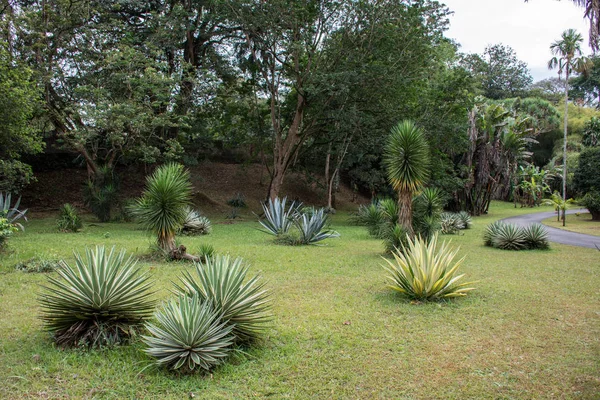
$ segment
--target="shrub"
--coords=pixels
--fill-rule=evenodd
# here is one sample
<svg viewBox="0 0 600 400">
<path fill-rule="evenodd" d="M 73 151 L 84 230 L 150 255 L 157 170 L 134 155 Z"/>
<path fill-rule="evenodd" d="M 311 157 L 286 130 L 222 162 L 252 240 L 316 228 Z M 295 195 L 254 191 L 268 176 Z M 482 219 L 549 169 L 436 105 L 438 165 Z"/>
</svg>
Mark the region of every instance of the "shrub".
<svg viewBox="0 0 600 400">
<path fill-rule="evenodd" d="M 463 228 L 461 229 L 470 229 L 472 226 L 472 218 L 470 214 L 468 212 L 464 211 L 459 211 L 461 212 L 457 213 L 458 218 L 462 224 Z"/>
<path fill-rule="evenodd" d="M 113 169 L 106 167 L 101 167 L 93 179 L 88 180 L 84 188 L 83 194 L 85 204 L 96 217 L 102 222 L 110 222 L 112 210 L 117 204 L 118 181 Z"/>
<path fill-rule="evenodd" d="M 207 235 L 211 233 L 212 229 L 212 225 L 210 221 L 207 217 L 202 216 L 199 212 L 190 207 L 185 207 L 185 218 L 181 230 L 181 234 L 192 235 Z"/>
<path fill-rule="evenodd" d="M 263 208 L 265 219 L 258 222 L 265 228 L 264 232 L 269 233 L 276 236 L 288 233 L 290 228 L 297 217 L 297 211 L 301 208 L 301 203 L 297 203 L 293 202 L 289 207 L 286 207 L 287 197 L 282 199 L 277 198 L 273 199 L 269 199 L 267 203 L 262 206 Z"/>
<path fill-rule="evenodd" d="M 236 196 L 228 200 L 227 203 L 230 206 L 234 208 L 243 208 L 247 207 L 244 196 L 240 193 L 237 193 Z"/>
<path fill-rule="evenodd" d="M 59 268 L 63 260 L 52 259 L 48 259 L 43 257 L 34 257 L 27 260 L 18 263 L 14 265 L 15 270 L 27 273 L 43 273 L 52 272 Z"/>
<path fill-rule="evenodd" d="M 546 229 L 543 225 L 539 224 L 534 224 L 523 228 L 523 232 L 524 240 L 525 244 L 528 249 L 549 249 L 548 234 Z"/>
<path fill-rule="evenodd" d="M 176 285 L 176 289 L 179 293 L 192 296 L 197 295 L 202 302 L 208 302 L 229 326 L 233 327 L 232 332 L 237 343 L 249 343 L 259 338 L 271 318 L 269 313 L 270 307 L 267 290 L 264 289 L 264 283 L 258 274 L 246 281 L 248 267 L 243 265 L 243 261 L 240 257 L 233 260 L 228 256 L 218 255 L 207 259 L 204 264 L 197 263 L 194 276 L 186 271 L 181 279 L 182 286 Z"/>
<path fill-rule="evenodd" d="M 485 246 L 493 246 L 493 240 L 497 235 L 499 231 L 504 225 L 505 224 L 501 221 L 496 221 L 487 226 L 483 236 Z"/>
<path fill-rule="evenodd" d="M 80 218 L 76 209 L 70 204 L 66 203 L 60 208 L 59 215 L 57 221 L 57 225 L 59 229 L 64 232 L 68 231 L 75 232 L 82 228 L 83 224 Z"/>
<path fill-rule="evenodd" d="M 459 232 L 464 227 L 463 223 L 458 215 L 454 213 L 442 213 L 440 217 L 440 227 L 442 234 L 455 234 Z"/>
<path fill-rule="evenodd" d="M 394 261 L 385 260 L 388 265 L 383 267 L 388 273 L 389 287 L 411 298 L 421 300 L 436 300 L 444 298 L 463 296 L 473 289 L 468 287 L 471 283 L 457 283 L 464 275 L 457 275 L 457 270 L 463 261 L 464 257 L 457 262 L 453 262 L 458 250 L 451 250 L 446 242 L 442 243 L 441 247 L 437 250 L 437 234 L 430 241 L 426 241 L 419 237 L 412 240 L 408 237 L 406 246 L 400 251 L 393 251 Z"/>
<path fill-rule="evenodd" d="M 155 315 L 156 323 L 146 323 L 149 336 L 143 336 L 143 340 L 147 346 L 145 352 L 156 359 L 156 364 L 173 369 L 183 368 L 192 371 L 197 367 L 208 371 L 213 367 L 220 364 L 229 353 L 234 338 L 231 333 L 233 326 L 221 320 L 220 315 L 209 303 L 201 301 L 198 296 L 180 296 L 176 299 L 170 299 Z"/>
<path fill-rule="evenodd" d="M 386 223 L 393 226 L 398 223 L 398 219 L 399 209 L 398 203 L 393 199 L 389 198 L 385 198 L 379 202 L 379 207 L 382 213 Z"/>
<path fill-rule="evenodd" d="M 597 221 L 600 220 L 600 192 L 595 190 L 590 192 L 589 192 L 581 199 L 580 203 L 590 211 L 593 220 Z"/>
<path fill-rule="evenodd" d="M 200 259 L 200 261 L 204 262 L 215 254 L 215 250 L 213 246 L 210 244 L 204 243 L 200 245 L 199 249 L 199 253 L 198 255 Z"/>
<path fill-rule="evenodd" d="M 386 253 L 391 253 L 396 250 L 402 251 L 402 250 L 407 243 L 407 237 L 408 233 L 404 227 L 398 224 L 390 227 L 383 233 L 383 237 L 384 245 Z"/>
<path fill-rule="evenodd" d="M 385 221 L 385 217 L 381 209 L 379 208 L 377 203 L 374 202 L 368 205 L 363 205 L 359 206 L 358 212 L 351 218 L 351 222 L 357 225 L 367 226 L 370 235 L 374 236 L 378 236 L 381 228 Z"/>
<path fill-rule="evenodd" d="M 295 221 L 295 225 L 297 226 L 300 236 L 300 243 L 305 245 L 314 244 L 326 239 L 331 238 L 339 237 L 339 233 L 326 228 L 327 221 L 328 217 L 324 209 L 315 210 L 312 215 L 304 214 L 300 215 Z"/>
<path fill-rule="evenodd" d="M 522 250 L 527 248 L 527 245 L 525 241 L 525 236 L 522 228 L 513 224 L 502 224 L 495 233 L 492 239 L 492 246 L 500 249 L 507 250 Z"/>
<path fill-rule="evenodd" d="M 153 306 L 150 289 L 152 285 L 147 274 L 140 274 L 133 257 L 125 258 L 125 249 L 116 254 L 114 246 L 109 252 L 101 245 L 94 250 L 86 249 L 84 257 L 75 251 L 75 265 L 71 266 L 63 261 L 57 271 L 59 279 L 49 277 L 40 299 L 42 310 L 42 319 L 45 323 L 47 330 L 54 333 L 55 342 L 62 346 L 87 346 L 91 347 L 118 344 L 129 338 L 143 321 L 152 314 Z"/>
<path fill-rule="evenodd" d="M 12 234 L 19 230 L 18 229 L 15 224 L 10 223 L 7 218 L 0 217 L 0 251 L 5 247 L 6 243 Z"/>
</svg>

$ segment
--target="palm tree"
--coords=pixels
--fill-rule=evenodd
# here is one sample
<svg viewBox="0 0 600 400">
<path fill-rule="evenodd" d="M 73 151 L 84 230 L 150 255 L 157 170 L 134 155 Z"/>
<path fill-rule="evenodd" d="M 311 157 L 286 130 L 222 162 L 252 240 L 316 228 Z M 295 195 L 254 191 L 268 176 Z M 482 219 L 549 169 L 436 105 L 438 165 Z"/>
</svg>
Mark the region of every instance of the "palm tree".
<svg viewBox="0 0 600 400">
<path fill-rule="evenodd" d="M 421 129 L 417 128 L 412 121 L 406 120 L 393 127 L 387 143 L 384 154 L 384 163 L 386 167 L 389 181 L 393 188 L 398 192 L 399 218 L 399 223 L 412 237 L 414 233 L 412 225 L 412 206 L 413 194 L 423 186 L 429 175 L 429 167 L 430 163 L 428 143 Z"/>
<path fill-rule="evenodd" d="M 549 70 L 558 67 L 559 80 L 564 72 L 565 74 L 565 102 L 563 148 L 563 186 L 562 201 L 566 201 L 567 156 L 567 140 L 568 108 L 568 82 L 570 74 L 575 71 L 583 71 L 586 67 L 587 59 L 582 56 L 581 45 L 583 41 L 582 36 L 573 29 L 568 29 L 562 33 L 561 39 L 551 44 L 550 49 L 554 56 L 548 63 Z M 565 212 L 563 209 L 563 224 L 565 220 Z"/>
<path fill-rule="evenodd" d="M 184 246 L 177 247 L 175 240 L 176 231 L 182 226 L 186 216 L 186 206 L 190 205 L 192 190 L 189 174 L 180 164 L 172 163 L 159 167 L 147 180 L 146 188 L 141 198 L 137 200 L 132 210 L 141 224 L 148 230 L 156 234 L 158 246 L 173 259 L 186 259 L 198 261 L 198 257 L 187 254 Z"/>
</svg>

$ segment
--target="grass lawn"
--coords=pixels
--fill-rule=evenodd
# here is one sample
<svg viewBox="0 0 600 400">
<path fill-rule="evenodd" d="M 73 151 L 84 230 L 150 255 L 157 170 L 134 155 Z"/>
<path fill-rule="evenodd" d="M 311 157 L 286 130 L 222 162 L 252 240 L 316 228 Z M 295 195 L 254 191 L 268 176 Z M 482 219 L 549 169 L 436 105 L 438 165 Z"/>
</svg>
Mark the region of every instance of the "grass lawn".
<svg viewBox="0 0 600 400">
<path fill-rule="evenodd" d="M 592 235 L 596 236 L 600 236 L 600 221 L 593 221 L 590 213 L 583 213 L 578 216 L 574 214 L 567 215 L 566 226 L 562 227 L 562 221 L 557 221 L 556 217 L 546 219 L 541 222 L 544 224 L 555 228 L 564 229 L 570 231 Z"/>
<path fill-rule="evenodd" d="M 209 399 L 274 398 L 488 399 L 599 398 L 600 383 L 600 251 L 553 244 L 550 251 L 511 252 L 484 247 L 480 238 L 487 223 L 531 209 L 513 209 L 511 204 L 495 203 L 489 215 L 474 219 L 474 228 L 451 238 L 467 258 L 462 268 L 467 280 L 475 280 L 477 289 L 466 297 L 443 303 L 412 304 L 385 287 L 381 256 L 384 245 L 368 236 L 365 228 L 348 225 L 347 214 L 336 214 L 332 226 L 341 233 L 341 238 L 327 241 L 324 247 L 283 247 L 272 244 L 272 238 L 258 231 L 255 220 L 220 225 L 216 219 L 212 235 L 198 238 L 181 238 L 191 252 L 202 242 L 213 244 L 217 251 L 243 257 L 252 265 L 251 272 L 262 271 L 273 294 L 274 323 L 263 344 L 244 355 L 238 355 L 209 375 L 180 376 L 152 367 L 139 342 L 123 347 L 89 352 L 56 349 L 39 321 L 36 297 L 46 276 L 15 271 L 11 265 L 38 254 L 71 258 L 71 249 L 102 243 L 122 247 L 141 256 L 147 252 L 152 240 L 133 224 L 93 224 L 77 234 L 56 233 L 53 219 L 35 219 L 10 241 L 10 252 L 0 259 L 0 399 L 45 398 L 166 399 L 203 398 Z M 160 299 L 167 297 L 171 283 L 188 264 L 142 261 L 143 268 L 152 271 Z"/>
</svg>

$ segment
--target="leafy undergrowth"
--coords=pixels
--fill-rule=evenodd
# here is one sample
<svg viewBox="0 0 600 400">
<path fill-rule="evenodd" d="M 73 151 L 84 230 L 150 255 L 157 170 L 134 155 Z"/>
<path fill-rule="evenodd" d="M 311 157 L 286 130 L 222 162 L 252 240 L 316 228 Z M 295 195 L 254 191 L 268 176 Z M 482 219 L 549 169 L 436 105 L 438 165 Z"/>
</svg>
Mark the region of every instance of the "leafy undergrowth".
<svg viewBox="0 0 600 400">
<path fill-rule="evenodd" d="M 553 244 L 549 251 L 510 252 L 484 247 L 481 233 L 491 221 L 531 210 L 512 209 L 512 205 L 495 203 L 490 215 L 473 219 L 474 228 L 452 238 L 454 246 L 462 246 L 457 257 L 468 256 L 461 268 L 470 281 L 478 281 L 477 290 L 455 301 L 436 303 L 410 303 L 386 288 L 382 242 L 370 238 L 365 228 L 348 225 L 346 213 L 333 216 L 332 225 L 342 236 L 322 247 L 296 247 L 276 246 L 258 230 L 258 222 L 250 221 L 228 225 L 215 223 L 211 236 L 180 238 L 190 250 L 208 242 L 218 251 L 245 258 L 256 272 L 261 271 L 272 292 L 274 321 L 262 346 L 234 355 L 232 360 L 209 375 L 177 375 L 152 367 L 139 339 L 130 346 L 88 352 L 56 349 L 42 328 L 36 299 L 45 275 L 18 273 L 11 266 L 39 254 L 52 254 L 72 262 L 71 249 L 100 244 L 121 246 L 140 256 L 148 252 L 152 240 L 133 224 L 86 224 L 83 232 L 72 234 L 56 233 L 54 218 L 30 221 L 25 232 L 11 238 L 9 252 L 0 258 L 0 389 L 0 398 L 145 398 L 178 399 L 191 397 L 211 399 L 250 398 L 401 398 L 412 399 L 465 398 L 594 398 L 600 391 L 600 335 L 598 251 Z M 144 261 L 140 265 L 157 279 L 158 298 L 166 298 L 180 271 L 193 268 L 188 264 Z"/>
<path fill-rule="evenodd" d="M 590 213 L 581 213 L 580 215 L 572 214 L 567 214 L 566 226 L 562 227 L 562 221 L 557 221 L 556 217 L 549 218 L 542 221 L 543 224 L 556 228 L 562 229 L 574 232 L 597 236 L 600 236 L 600 221 L 593 221 Z"/>
</svg>

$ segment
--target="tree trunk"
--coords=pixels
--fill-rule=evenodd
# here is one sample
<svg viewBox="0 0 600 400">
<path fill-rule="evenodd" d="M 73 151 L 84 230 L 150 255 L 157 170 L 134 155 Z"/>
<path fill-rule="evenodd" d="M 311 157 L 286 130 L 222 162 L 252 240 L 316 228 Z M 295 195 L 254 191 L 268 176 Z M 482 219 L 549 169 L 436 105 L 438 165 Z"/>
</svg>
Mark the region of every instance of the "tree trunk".
<svg viewBox="0 0 600 400">
<path fill-rule="evenodd" d="M 412 225 L 412 193 L 409 191 L 398 191 L 398 205 L 399 209 L 398 214 L 399 219 L 398 223 L 405 229 L 411 238 L 414 237 L 414 231 Z"/>
<path fill-rule="evenodd" d="M 565 102 L 564 125 L 564 130 L 563 157 L 563 191 L 562 196 L 563 204 L 566 204 L 566 195 L 567 173 L 567 136 L 568 130 L 567 126 L 568 122 L 568 87 L 569 73 L 570 59 L 567 59 L 567 63 L 565 85 Z M 563 207 L 562 214 L 563 226 L 567 225 L 566 224 L 566 207 Z"/>
<path fill-rule="evenodd" d="M 175 238 L 175 234 L 165 234 L 163 235 L 159 234 L 158 240 L 158 244 L 161 249 L 168 255 L 170 259 L 175 260 L 183 260 L 181 259 L 197 262 L 201 259 L 199 257 L 188 254 L 184 245 L 176 246 Z"/>
</svg>

